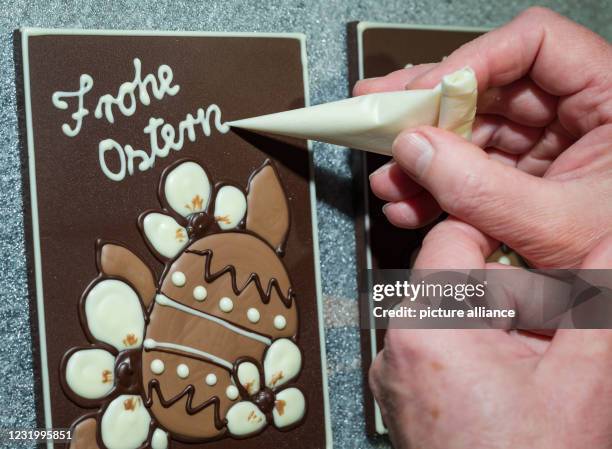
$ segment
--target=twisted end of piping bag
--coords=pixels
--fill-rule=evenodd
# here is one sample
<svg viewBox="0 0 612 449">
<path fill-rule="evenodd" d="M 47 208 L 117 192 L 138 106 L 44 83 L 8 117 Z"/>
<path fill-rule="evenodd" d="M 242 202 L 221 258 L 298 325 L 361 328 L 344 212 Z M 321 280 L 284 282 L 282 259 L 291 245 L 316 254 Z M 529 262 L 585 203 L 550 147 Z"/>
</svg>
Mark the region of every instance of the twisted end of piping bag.
<svg viewBox="0 0 612 449">
<path fill-rule="evenodd" d="M 444 77 L 441 83 L 433 89 L 412 90 L 371 94 L 294 110 L 227 122 L 228 126 L 259 132 L 319 141 L 382 154 L 391 155 L 392 142 L 403 129 L 424 125 L 435 126 L 457 133 L 465 138 L 470 139 L 476 111 L 477 83 L 474 71 L 467 66 Z"/>
<path fill-rule="evenodd" d="M 474 72 L 470 67 L 466 67 L 443 77 L 441 84 L 441 91 L 440 110 L 437 127 L 451 131 L 469 140 L 471 137 L 472 129 L 475 118 L 477 101 L 477 80 Z"/>
</svg>

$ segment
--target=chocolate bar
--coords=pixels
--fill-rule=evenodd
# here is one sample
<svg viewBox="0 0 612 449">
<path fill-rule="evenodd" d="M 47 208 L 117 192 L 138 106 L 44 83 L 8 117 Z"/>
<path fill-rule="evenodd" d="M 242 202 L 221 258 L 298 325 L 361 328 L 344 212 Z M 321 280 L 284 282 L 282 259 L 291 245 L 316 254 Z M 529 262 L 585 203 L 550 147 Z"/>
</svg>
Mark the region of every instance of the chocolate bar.
<svg viewBox="0 0 612 449">
<path fill-rule="evenodd" d="M 305 106 L 305 40 L 301 35 L 94 31 L 25 29 L 16 35 L 24 93 L 24 153 L 28 160 L 30 185 L 29 244 L 34 277 L 31 284 L 33 317 L 37 325 L 39 426 L 72 429 L 71 449 L 125 449 L 290 447 L 326 448 L 331 440 L 329 422 L 317 257 L 310 149 L 305 140 L 276 139 L 230 130 L 228 120 Z"/>
</svg>

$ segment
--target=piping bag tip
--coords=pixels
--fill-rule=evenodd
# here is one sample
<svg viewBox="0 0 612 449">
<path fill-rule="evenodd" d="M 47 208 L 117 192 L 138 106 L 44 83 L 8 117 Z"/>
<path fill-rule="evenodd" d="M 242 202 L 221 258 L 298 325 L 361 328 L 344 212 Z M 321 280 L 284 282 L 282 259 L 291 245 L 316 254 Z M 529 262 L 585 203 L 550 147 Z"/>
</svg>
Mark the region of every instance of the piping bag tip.
<svg viewBox="0 0 612 449">
<path fill-rule="evenodd" d="M 444 77 L 441 83 L 432 89 L 410 90 L 371 94 L 318 105 L 250 118 L 225 122 L 231 127 L 253 131 L 324 142 L 371 152 L 390 155 L 393 142 L 401 130 L 424 125 L 435 126 L 455 132 L 465 138 L 470 138 L 476 111 L 477 83 L 474 71 L 468 66 Z"/>
</svg>

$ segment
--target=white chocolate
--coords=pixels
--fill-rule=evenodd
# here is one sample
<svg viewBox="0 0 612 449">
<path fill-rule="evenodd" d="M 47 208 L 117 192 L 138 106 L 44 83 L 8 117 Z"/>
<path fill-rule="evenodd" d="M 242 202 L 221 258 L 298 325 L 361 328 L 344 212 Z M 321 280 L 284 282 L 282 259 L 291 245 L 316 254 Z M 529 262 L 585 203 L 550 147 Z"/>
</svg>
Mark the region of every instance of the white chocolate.
<svg viewBox="0 0 612 449">
<path fill-rule="evenodd" d="M 121 395 L 113 400 L 104 412 L 101 421 L 101 432 L 102 440 L 107 449 L 135 449 L 139 447 L 144 443 L 148 436 L 151 419 L 149 413 L 144 405 L 140 396 L 130 395 Z"/>
<path fill-rule="evenodd" d="M 234 325 L 228 321 L 211 314 L 206 313 L 186 306 L 171 299 L 162 294 L 157 294 L 155 300 L 160 306 L 171 307 L 191 315 L 213 322 L 222 326 L 231 331 L 251 339 L 258 341 L 267 345 L 271 344 L 272 341 L 267 337 L 257 333 L 248 331 L 241 327 Z"/>
<path fill-rule="evenodd" d="M 180 271 L 174 271 L 171 276 L 171 280 L 174 285 L 178 287 L 181 287 L 185 285 L 186 281 L 186 277 L 184 273 Z"/>
<path fill-rule="evenodd" d="M 507 265 L 511 265 L 511 261 L 509 257 L 505 255 L 501 255 L 498 259 L 497 262 L 501 264 Z"/>
<path fill-rule="evenodd" d="M 153 167 L 157 158 L 167 158 L 171 150 L 180 151 L 183 147 L 186 135 L 190 141 L 196 141 L 196 131 L 200 131 L 207 137 L 211 135 L 211 121 L 217 131 L 223 134 L 229 132 L 229 125 L 222 123 L 220 107 L 215 104 L 211 104 L 206 108 L 198 108 L 195 114 L 188 113 L 176 126 L 176 127 L 160 118 L 151 117 L 148 124 L 143 131 L 149 138 L 150 147 L 146 149 L 136 149 L 127 143 L 124 147 L 113 139 L 105 139 L 100 141 L 98 147 L 98 156 L 101 169 L 105 176 L 114 181 L 121 181 L 128 175 L 133 175 L 135 167 L 140 171 L 145 171 Z M 107 162 L 107 154 L 109 150 L 120 167 L 114 171 L 110 169 Z"/>
<path fill-rule="evenodd" d="M 229 385 L 226 389 L 226 396 L 232 401 L 237 399 L 239 395 L 239 392 L 236 386 L 232 385 Z"/>
<path fill-rule="evenodd" d="M 119 350 L 140 347 L 143 339 L 145 323 L 143 310 L 137 294 L 129 285 L 124 282 L 113 279 L 106 279 L 97 283 L 89 292 L 85 300 L 85 312 L 88 328 L 93 337 L 100 341 L 110 344 Z"/>
<path fill-rule="evenodd" d="M 194 299 L 198 301 L 203 301 L 206 299 L 207 295 L 207 290 L 204 286 L 200 285 L 199 285 L 194 288 L 193 293 Z"/>
<path fill-rule="evenodd" d="M 185 216 L 206 210 L 210 198 L 211 188 L 209 179 L 205 171 L 200 165 L 194 162 L 189 161 L 181 164 L 174 168 L 165 178 L 164 189 L 165 198 L 169 206 L 178 213 Z"/>
<path fill-rule="evenodd" d="M 252 323 L 256 323 L 259 322 L 260 318 L 260 312 L 255 308 L 249 308 L 247 311 L 247 316 L 248 320 Z"/>
<path fill-rule="evenodd" d="M 70 356 L 66 365 L 65 378 L 68 385 L 73 392 L 82 397 L 88 399 L 98 399 L 104 397 L 113 389 L 114 383 L 114 373 L 115 357 L 105 350 L 99 349 L 86 349 L 79 350 Z"/>
<path fill-rule="evenodd" d="M 89 110 L 84 107 L 84 95 L 91 90 L 94 84 L 93 79 L 89 74 L 81 74 L 79 81 L 79 91 L 71 92 L 58 91 L 53 93 L 52 98 L 52 102 L 55 107 L 62 110 L 66 110 L 68 107 L 68 103 L 62 98 L 70 98 L 74 97 L 78 98 L 78 106 L 77 111 L 70 115 L 75 122 L 74 128 L 70 128 L 69 123 L 64 123 L 61 128 L 65 135 L 69 137 L 75 137 L 80 132 L 83 122 L 83 118 L 89 114 Z"/>
<path fill-rule="evenodd" d="M 251 362 L 241 362 L 237 369 L 237 376 L 240 383 L 247 391 L 251 395 L 257 393 L 260 389 L 260 374 L 258 369 L 256 365 Z"/>
<path fill-rule="evenodd" d="M 299 421 L 304 417 L 306 409 L 306 402 L 303 394 L 298 388 L 288 388 L 276 394 L 275 405 L 273 412 L 273 420 L 276 427 L 281 428 L 292 425 Z"/>
<path fill-rule="evenodd" d="M 157 252 L 164 257 L 169 258 L 175 257 L 188 243 L 187 233 L 186 229 L 182 226 L 171 216 L 155 212 L 146 215 L 143 220 L 143 229 L 146 239 Z"/>
<path fill-rule="evenodd" d="M 189 367 L 185 364 L 179 364 L 177 367 L 176 372 L 179 377 L 184 379 L 188 377 L 190 372 Z"/>
<path fill-rule="evenodd" d="M 266 418 L 259 408 L 251 402 L 247 401 L 242 401 L 232 406 L 228 411 L 226 415 L 228 432 L 233 435 L 238 436 L 244 436 L 254 434 L 263 429 L 266 424 Z"/>
<path fill-rule="evenodd" d="M 168 434 L 158 427 L 153 433 L 151 441 L 151 449 L 168 449 Z"/>
<path fill-rule="evenodd" d="M 273 323 L 275 328 L 279 330 L 283 330 L 286 326 L 287 322 L 285 317 L 282 315 L 275 315 Z"/>
<path fill-rule="evenodd" d="M 275 388 L 281 386 L 295 377 L 301 371 L 302 358 L 300 350 L 292 340 L 282 338 L 275 341 L 267 350 L 264 361 L 264 372 L 266 385 L 270 388 Z"/>
<path fill-rule="evenodd" d="M 127 117 L 132 116 L 136 111 L 137 106 L 136 95 L 136 91 L 138 91 L 138 98 L 143 105 L 150 105 L 150 99 L 148 88 L 150 85 L 153 96 L 158 100 L 162 100 L 165 95 L 175 96 L 179 91 L 181 87 L 177 84 L 172 86 L 173 76 L 172 68 L 165 64 L 160 65 L 157 73 L 157 77 L 153 74 L 147 74 L 143 79 L 141 73 L 141 62 L 139 58 L 133 59 L 134 71 L 134 80 L 121 83 L 116 96 L 109 94 L 105 94 L 101 96 L 95 109 L 94 114 L 97 119 L 105 118 L 110 124 L 114 123 L 113 106 L 116 106 L 123 115 Z"/>
<path fill-rule="evenodd" d="M 205 380 L 206 384 L 210 386 L 214 386 L 217 382 L 217 377 L 214 373 L 210 373 L 206 376 Z"/>
<path fill-rule="evenodd" d="M 226 297 L 222 297 L 219 302 L 219 306 L 220 310 L 226 313 L 228 313 L 232 311 L 234 306 L 233 302 L 230 298 Z"/>
<path fill-rule="evenodd" d="M 244 193 L 239 189 L 231 185 L 221 186 L 217 194 L 215 202 L 214 216 L 219 226 L 222 230 L 226 230 L 234 228 L 242 221 L 245 215 L 247 207 L 247 202 Z"/>
<path fill-rule="evenodd" d="M 163 361 L 159 359 L 155 359 L 151 362 L 150 367 L 151 371 L 155 374 L 159 375 L 163 373 L 165 369 L 165 365 Z"/>
<path fill-rule="evenodd" d="M 159 342 L 150 338 L 146 338 L 143 345 L 145 349 L 149 350 L 158 349 L 167 349 L 189 353 L 211 362 L 222 366 L 229 370 L 231 370 L 233 366 L 229 361 L 206 352 L 195 348 L 170 342 Z"/>
</svg>

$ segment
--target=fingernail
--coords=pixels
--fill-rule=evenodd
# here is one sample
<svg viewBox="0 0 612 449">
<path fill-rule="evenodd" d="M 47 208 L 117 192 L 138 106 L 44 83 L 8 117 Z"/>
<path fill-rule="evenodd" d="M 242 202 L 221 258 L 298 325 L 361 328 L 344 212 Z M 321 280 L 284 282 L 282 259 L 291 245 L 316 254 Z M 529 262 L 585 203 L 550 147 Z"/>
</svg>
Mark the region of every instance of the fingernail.
<svg viewBox="0 0 612 449">
<path fill-rule="evenodd" d="M 369 179 L 371 179 L 373 176 L 378 175 L 384 173 L 389 170 L 393 163 L 393 161 L 391 161 L 386 163 L 374 171 L 369 175 Z"/>
<path fill-rule="evenodd" d="M 354 86 L 353 91 L 354 92 L 358 89 L 363 85 L 367 85 L 369 81 L 377 80 L 378 79 L 382 77 L 373 77 L 371 78 L 367 78 L 357 81 Z"/>
<path fill-rule="evenodd" d="M 418 133 L 409 132 L 411 133 L 403 133 L 398 136 L 395 141 L 392 148 L 392 153 L 395 160 L 406 170 L 413 176 L 418 178 L 422 177 L 430 164 L 434 154 L 434 150 L 428 139 Z"/>
<path fill-rule="evenodd" d="M 383 205 L 382 210 L 383 213 L 386 217 L 386 209 L 393 203 L 387 203 Z"/>
</svg>

